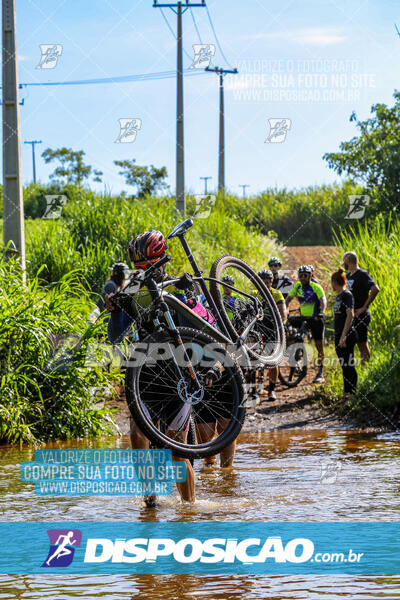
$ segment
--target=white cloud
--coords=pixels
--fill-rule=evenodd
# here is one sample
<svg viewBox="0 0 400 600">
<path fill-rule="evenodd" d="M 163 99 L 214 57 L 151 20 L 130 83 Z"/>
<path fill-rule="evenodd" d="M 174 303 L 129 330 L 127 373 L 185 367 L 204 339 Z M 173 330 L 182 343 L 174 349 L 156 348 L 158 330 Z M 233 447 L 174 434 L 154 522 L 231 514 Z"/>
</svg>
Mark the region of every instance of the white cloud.
<svg viewBox="0 0 400 600">
<path fill-rule="evenodd" d="M 278 40 L 291 43 L 314 45 L 320 46 L 337 44 L 343 42 L 346 38 L 338 30 L 331 28 L 307 28 L 292 30 L 279 31 L 268 33 L 261 33 L 251 36 L 252 40 L 260 39 L 269 40 Z"/>
</svg>

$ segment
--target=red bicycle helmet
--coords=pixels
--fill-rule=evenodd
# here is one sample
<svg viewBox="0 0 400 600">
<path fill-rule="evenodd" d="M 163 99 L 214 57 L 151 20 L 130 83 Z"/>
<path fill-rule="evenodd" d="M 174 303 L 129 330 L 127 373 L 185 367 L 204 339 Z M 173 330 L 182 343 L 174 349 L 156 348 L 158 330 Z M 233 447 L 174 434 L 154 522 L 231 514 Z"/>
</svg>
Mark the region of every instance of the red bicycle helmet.
<svg viewBox="0 0 400 600">
<path fill-rule="evenodd" d="M 167 248 L 165 237 L 159 230 L 152 230 L 141 233 L 129 242 L 128 249 L 129 257 L 136 267 L 146 268 L 147 265 L 157 261 L 165 252 Z"/>
</svg>

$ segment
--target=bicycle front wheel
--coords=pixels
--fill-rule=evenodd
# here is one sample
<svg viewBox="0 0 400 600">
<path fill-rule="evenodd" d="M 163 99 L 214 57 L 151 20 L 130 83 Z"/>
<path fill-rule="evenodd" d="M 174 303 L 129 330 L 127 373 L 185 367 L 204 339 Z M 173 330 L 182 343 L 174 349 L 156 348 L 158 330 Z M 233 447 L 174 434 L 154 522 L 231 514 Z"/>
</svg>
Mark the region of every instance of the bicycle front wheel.
<svg viewBox="0 0 400 600">
<path fill-rule="evenodd" d="M 233 286 L 240 291 L 234 292 L 228 297 L 222 283 L 210 280 L 210 291 L 222 319 L 227 330 L 234 340 L 243 334 L 251 323 L 257 317 L 257 313 L 261 308 L 261 318 L 257 319 L 247 333 L 244 343 L 251 359 L 255 362 L 255 366 L 275 367 L 279 364 L 283 356 L 285 348 L 285 334 L 278 308 L 269 290 L 254 270 L 242 260 L 225 254 L 213 263 L 210 272 L 210 278 L 220 280 L 224 277 L 229 276 L 234 280 Z M 240 293 L 241 292 L 247 293 L 257 300 L 258 310 L 250 299 Z"/>
<path fill-rule="evenodd" d="M 232 357 L 223 346 L 201 331 L 183 327 L 178 329 L 183 345 L 176 342 L 169 331 L 160 332 L 149 336 L 133 355 L 134 366 L 127 368 L 125 384 L 127 401 L 133 420 L 146 437 L 159 448 L 170 448 L 175 455 L 186 458 L 200 458 L 210 456 L 220 452 L 236 438 L 242 427 L 245 415 L 245 387 L 242 373 Z M 211 368 L 217 368 L 222 372 L 222 376 L 210 386 L 205 383 L 207 374 Z M 190 359 L 192 367 L 192 376 L 186 365 L 183 348 Z M 192 422 L 195 431 L 188 434 Z"/>
</svg>

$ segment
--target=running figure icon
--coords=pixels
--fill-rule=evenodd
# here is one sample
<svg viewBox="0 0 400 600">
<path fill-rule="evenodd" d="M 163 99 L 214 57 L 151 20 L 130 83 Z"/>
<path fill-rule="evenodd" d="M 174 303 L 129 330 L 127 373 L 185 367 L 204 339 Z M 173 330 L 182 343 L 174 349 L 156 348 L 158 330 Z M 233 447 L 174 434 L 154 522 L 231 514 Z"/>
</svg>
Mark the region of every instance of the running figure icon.
<svg viewBox="0 0 400 600">
<path fill-rule="evenodd" d="M 71 565 L 75 552 L 75 548 L 80 546 L 82 538 L 82 532 L 77 529 L 55 529 L 47 531 L 50 541 L 50 546 L 46 560 L 42 565 L 42 567 L 65 567 Z"/>
<path fill-rule="evenodd" d="M 67 545 L 73 545 L 78 541 L 73 539 L 72 539 L 74 534 L 73 531 L 69 531 L 67 535 L 60 535 L 55 544 L 59 544 L 57 548 L 50 558 L 46 562 L 47 565 L 50 566 L 50 562 L 56 557 L 60 557 L 71 554 L 72 550 L 67 547 Z M 63 541 L 60 543 L 61 538 Z"/>
</svg>

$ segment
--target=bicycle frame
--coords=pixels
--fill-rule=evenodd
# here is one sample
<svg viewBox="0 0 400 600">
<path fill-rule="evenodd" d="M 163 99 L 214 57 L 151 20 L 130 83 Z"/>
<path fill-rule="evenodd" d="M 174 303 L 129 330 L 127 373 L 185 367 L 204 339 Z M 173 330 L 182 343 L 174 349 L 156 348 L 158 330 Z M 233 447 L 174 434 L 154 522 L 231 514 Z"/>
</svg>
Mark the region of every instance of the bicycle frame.
<svg viewBox="0 0 400 600">
<path fill-rule="evenodd" d="M 197 264 L 197 263 L 185 238 L 185 234 L 177 235 L 177 236 L 183 248 L 192 267 L 194 275 L 194 281 L 198 282 L 210 308 L 212 313 L 215 317 L 218 325 L 230 342 L 243 347 L 243 350 L 247 353 L 244 349 L 244 343 L 248 334 L 256 321 L 262 318 L 262 314 L 258 310 L 256 316 L 248 325 L 242 335 L 237 337 L 237 339 L 231 339 L 229 334 L 221 317 L 217 307 L 212 297 L 206 284 L 206 281 L 213 281 L 231 289 L 250 299 L 254 304 L 255 308 L 257 308 L 257 300 L 251 295 L 244 292 L 225 282 L 209 277 L 204 277 Z"/>
<path fill-rule="evenodd" d="M 219 326 L 225 335 L 229 338 L 229 334 L 222 320 L 218 310 L 212 297 L 206 285 L 205 280 L 202 273 L 199 268 L 196 261 L 186 240 L 184 234 L 177 236 L 185 252 L 190 264 L 192 267 L 194 275 L 197 280 L 210 308 L 211 308 Z"/>
<path fill-rule="evenodd" d="M 165 256 L 151 266 L 144 274 L 141 281 L 145 282 L 151 294 L 155 310 L 161 309 L 164 314 L 169 330 L 177 330 L 169 310 L 170 308 L 189 321 L 194 328 L 201 330 L 217 341 L 232 348 L 232 352 L 237 352 L 240 348 L 241 361 L 244 357 L 244 367 L 250 367 L 251 363 L 245 344 L 246 339 L 255 322 L 261 318 L 263 313 L 260 309 L 259 303 L 255 297 L 227 283 L 214 278 L 204 277 L 183 234 L 174 236 L 179 238 L 194 273 L 193 280 L 199 284 L 219 328 L 212 326 L 172 294 L 163 291 L 163 288 L 175 284 L 179 279 L 170 280 L 161 284 L 161 290 L 151 275 L 154 271 L 170 260 L 169 256 Z M 253 303 L 256 310 L 256 315 L 247 326 L 243 333 L 235 339 L 231 337 L 223 321 L 205 281 L 214 281 L 238 293 L 247 298 Z M 157 319 L 156 326 L 160 328 L 160 323 Z M 128 283 L 125 287 L 130 287 Z"/>
</svg>

